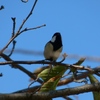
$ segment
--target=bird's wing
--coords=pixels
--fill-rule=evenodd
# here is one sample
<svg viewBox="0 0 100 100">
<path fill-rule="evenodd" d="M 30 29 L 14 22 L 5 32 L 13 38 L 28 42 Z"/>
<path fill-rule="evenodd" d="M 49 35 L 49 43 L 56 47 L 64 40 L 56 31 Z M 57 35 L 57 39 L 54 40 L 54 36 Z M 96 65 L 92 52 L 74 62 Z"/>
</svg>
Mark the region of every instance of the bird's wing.
<svg viewBox="0 0 100 100">
<path fill-rule="evenodd" d="M 47 59 L 51 59 L 53 51 L 53 45 L 49 42 L 45 45 L 44 52 L 44 57 Z"/>
</svg>

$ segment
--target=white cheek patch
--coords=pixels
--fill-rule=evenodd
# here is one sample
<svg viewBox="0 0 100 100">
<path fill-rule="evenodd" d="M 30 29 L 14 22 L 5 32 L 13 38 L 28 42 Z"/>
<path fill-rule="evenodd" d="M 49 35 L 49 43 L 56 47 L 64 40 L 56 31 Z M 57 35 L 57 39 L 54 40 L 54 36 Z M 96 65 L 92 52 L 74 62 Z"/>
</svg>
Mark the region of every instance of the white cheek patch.
<svg viewBox="0 0 100 100">
<path fill-rule="evenodd" d="M 54 36 L 51 40 L 51 42 L 55 42 L 56 38 L 56 36 Z"/>
</svg>

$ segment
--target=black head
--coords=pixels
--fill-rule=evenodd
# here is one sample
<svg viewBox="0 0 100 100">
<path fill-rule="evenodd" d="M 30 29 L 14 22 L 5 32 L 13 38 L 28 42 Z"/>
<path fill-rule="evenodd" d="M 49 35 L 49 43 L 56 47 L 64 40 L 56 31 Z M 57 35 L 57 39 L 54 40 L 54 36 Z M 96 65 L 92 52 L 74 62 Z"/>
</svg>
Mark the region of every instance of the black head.
<svg viewBox="0 0 100 100">
<path fill-rule="evenodd" d="M 62 35 L 58 32 L 54 33 L 55 34 L 51 37 L 53 38 L 55 36 L 60 36 Z"/>
<path fill-rule="evenodd" d="M 52 43 L 54 51 L 58 50 L 61 46 L 62 48 L 62 38 L 60 33 L 58 32 L 54 33 L 54 35 L 52 37 L 51 41 L 50 42 Z"/>
</svg>

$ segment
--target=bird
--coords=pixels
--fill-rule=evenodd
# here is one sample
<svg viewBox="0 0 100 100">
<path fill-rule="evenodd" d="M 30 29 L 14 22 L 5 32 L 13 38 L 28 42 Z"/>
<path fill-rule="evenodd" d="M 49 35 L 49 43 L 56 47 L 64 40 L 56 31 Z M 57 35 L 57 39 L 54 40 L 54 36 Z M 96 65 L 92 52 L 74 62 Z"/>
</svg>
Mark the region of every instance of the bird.
<svg viewBox="0 0 100 100">
<path fill-rule="evenodd" d="M 45 60 L 54 61 L 55 62 L 58 58 L 59 57 L 61 52 L 62 52 L 63 46 L 62 41 L 62 37 L 60 33 L 61 32 L 55 32 L 57 33 L 53 33 L 55 34 L 53 35 L 51 40 L 48 42 L 46 44 L 44 48 L 44 54 Z"/>
</svg>

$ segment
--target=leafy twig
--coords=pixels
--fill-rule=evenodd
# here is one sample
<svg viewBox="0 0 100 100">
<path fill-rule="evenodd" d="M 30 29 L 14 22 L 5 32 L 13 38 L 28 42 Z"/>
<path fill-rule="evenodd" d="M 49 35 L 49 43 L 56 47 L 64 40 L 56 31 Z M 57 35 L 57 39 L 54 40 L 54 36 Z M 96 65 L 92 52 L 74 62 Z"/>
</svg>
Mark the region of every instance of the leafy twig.
<svg viewBox="0 0 100 100">
<path fill-rule="evenodd" d="M 74 81 L 74 79 L 72 75 L 71 77 L 64 79 L 60 81 L 59 80 L 58 86 L 62 86 L 70 83 Z M 25 89 L 18 91 L 17 92 L 17 93 L 22 93 L 30 91 L 28 92 L 34 92 L 34 87 L 36 89 L 41 87 L 41 85 L 37 86 L 35 86 Z M 84 72 L 80 74 L 78 74 L 77 79 L 78 80 L 82 79 L 87 77 L 91 72 L 85 71 L 87 72 Z M 94 72 L 94 73 L 98 71 L 96 70 L 100 70 L 100 67 L 95 67 L 97 68 L 93 68 Z M 15 93 L 16 93 L 16 92 L 15 92 Z"/>
<path fill-rule="evenodd" d="M 80 74 L 78 74 L 76 78 L 77 80 L 85 78 L 91 73 L 94 74 L 98 72 L 100 72 L 100 66 L 98 67 L 96 67 L 92 69 L 93 71 L 94 72 L 89 71 L 83 72 Z M 63 85 L 65 85 L 73 81 L 74 81 L 74 80 L 73 76 L 70 77 L 63 80 L 58 83 L 58 86 Z"/>
</svg>

